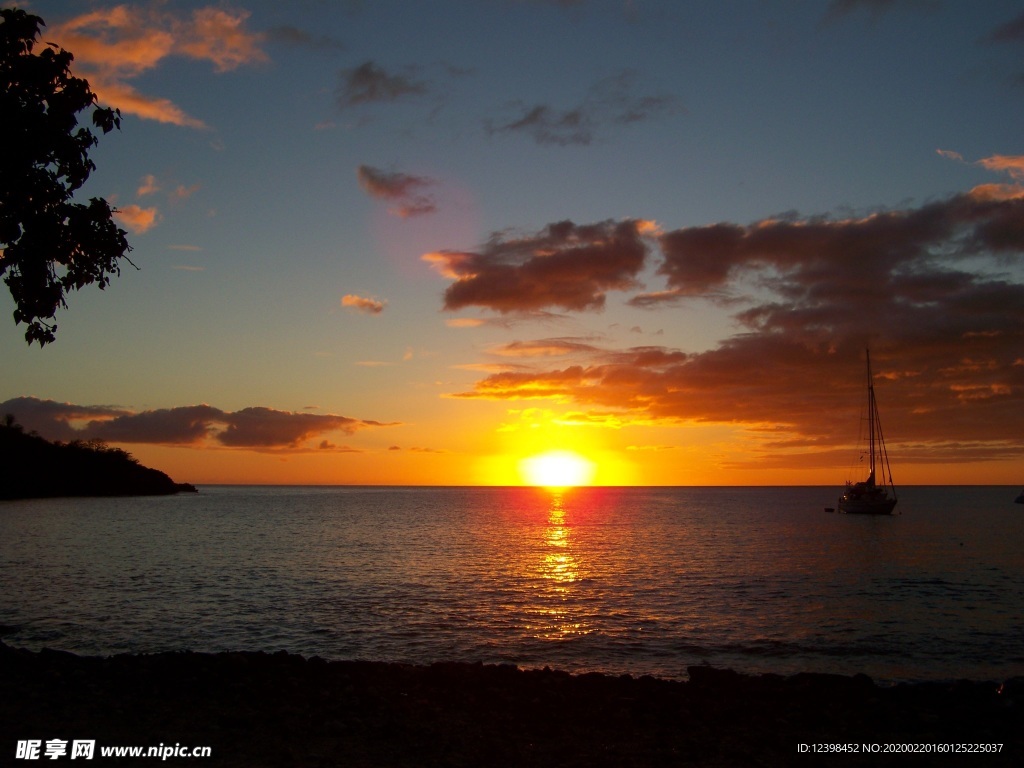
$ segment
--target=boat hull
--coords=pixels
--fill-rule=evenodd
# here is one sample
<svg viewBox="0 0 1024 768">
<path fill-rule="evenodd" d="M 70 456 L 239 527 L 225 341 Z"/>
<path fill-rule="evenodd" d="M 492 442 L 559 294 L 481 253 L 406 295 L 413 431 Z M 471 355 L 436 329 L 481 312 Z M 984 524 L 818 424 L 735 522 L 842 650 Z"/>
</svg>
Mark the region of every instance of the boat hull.
<svg viewBox="0 0 1024 768">
<path fill-rule="evenodd" d="M 840 498 L 838 502 L 838 511 L 845 514 L 887 515 L 891 515 L 897 502 L 895 498 L 869 499 L 848 499 Z"/>
</svg>

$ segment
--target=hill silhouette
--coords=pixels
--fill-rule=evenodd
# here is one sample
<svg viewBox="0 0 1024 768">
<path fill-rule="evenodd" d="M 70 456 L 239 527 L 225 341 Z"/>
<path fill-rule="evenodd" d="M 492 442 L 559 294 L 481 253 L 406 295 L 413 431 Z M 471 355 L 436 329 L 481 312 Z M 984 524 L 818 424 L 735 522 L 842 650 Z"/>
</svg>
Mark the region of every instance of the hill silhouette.
<svg viewBox="0 0 1024 768">
<path fill-rule="evenodd" d="M 9 417 L 0 426 L 0 499 L 14 499 L 75 496 L 167 495 L 182 492 L 196 492 L 196 487 L 186 483 L 176 483 L 163 472 L 143 466 L 127 452 L 98 440 L 51 443 L 38 435 L 27 433 Z"/>
</svg>

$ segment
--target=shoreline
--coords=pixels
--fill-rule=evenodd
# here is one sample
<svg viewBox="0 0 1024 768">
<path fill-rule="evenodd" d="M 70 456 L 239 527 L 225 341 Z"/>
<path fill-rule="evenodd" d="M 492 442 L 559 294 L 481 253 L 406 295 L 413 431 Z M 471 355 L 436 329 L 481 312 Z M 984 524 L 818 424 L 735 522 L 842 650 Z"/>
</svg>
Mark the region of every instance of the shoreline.
<svg viewBox="0 0 1024 768">
<path fill-rule="evenodd" d="M 328 661 L 280 652 L 170 653 L 93 657 L 46 649 L 35 652 L 0 644 L 0 755 L 13 759 L 18 740 L 94 739 L 97 745 L 202 745 L 211 747 L 213 764 L 247 766 L 481 766 L 818 765 L 825 756 L 798 753 L 798 744 L 886 745 L 1002 744 L 1000 752 L 984 754 L 986 765 L 1017 765 L 1024 762 L 1024 678 L 996 682 L 919 683 L 880 687 L 865 675 L 846 676 L 815 673 L 746 675 L 715 667 L 688 667 L 688 681 L 520 669 L 514 666 L 440 662 L 427 666 L 365 661 Z M 860 750 L 827 757 L 844 766 L 904 763 L 908 754 L 866 754 Z M 928 764 L 962 762 L 963 754 L 931 754 Z M 99 762 L 131 766 L 148 761 L 103 757 Z"/>
</svg>

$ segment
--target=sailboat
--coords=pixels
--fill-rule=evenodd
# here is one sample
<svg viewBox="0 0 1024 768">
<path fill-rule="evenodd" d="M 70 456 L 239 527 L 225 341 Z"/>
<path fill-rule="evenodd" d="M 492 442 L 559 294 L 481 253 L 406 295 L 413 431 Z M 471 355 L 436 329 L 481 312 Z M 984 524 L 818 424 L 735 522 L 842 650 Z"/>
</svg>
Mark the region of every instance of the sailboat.
<svg viewBox="0 0 1024 768">
<path fill-rule="evenodd" d="M 891 515 L 897 501 L 877 407 L 873 384 L 869 350 L 866 350 L 867 368 L 867 393 L 869 473 L 866 480 L 859 482 L 848 481 L 844 491 L 838 501 L 838 510 L 843 513 L 854 514 Z M 876 476 L 877 471 L 883 472 L 880 484 Z"/>
</svg>

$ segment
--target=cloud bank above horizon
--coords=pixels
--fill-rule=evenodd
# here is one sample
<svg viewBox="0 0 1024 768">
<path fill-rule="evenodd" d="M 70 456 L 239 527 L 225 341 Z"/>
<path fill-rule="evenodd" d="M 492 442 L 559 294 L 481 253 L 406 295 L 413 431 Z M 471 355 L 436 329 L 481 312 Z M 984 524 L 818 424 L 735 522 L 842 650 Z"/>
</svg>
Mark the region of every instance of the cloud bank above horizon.
<svg viewBox="0 0 1024 768">
<path fill-rule="evenodd" d="M 769 218 L 746 225 L 722 223 L 666 231 L 632 220 L 584 225 L 562 222 L 514 239 L 497 232 L 478 252 L 440 251 L 423 256 L 452 281 L 444 295 L 444 310 L 475 308 L 514 318 L 552 310 L 585 313 L 603 310 L 609 289 L 634 292 L 625 302 L 661 315 L 689 302 L 712 302 L 728 308 L 742 330 L 710 350 L 686 351 L 664 347 L 604 348 L 589 339 L 523 339 L 491 352 L 486 375 L 469 390 L 449 394 L 455 398 L 511 401 L 546 399 L 574 409 L 567 418 L 608 426 L 713 423 L 741 425 L 760 443 L 762 452 L 817 453 L 821 460 L 850 440 L 847 423 L 834 421 L 835 408 L 862 388 L 863 348 L 870 346 L 894 433 L 917 461 L 971 461 L 1024 456 L 1018 433 L 1018 415 L 1024 407 L 1024 187 L 983 184 L 970 192 L 913 208 L 883 210 L 852 218 L 786 216 Z M 648 266 L 665 286 L 655 291 L 639 291 L 638 275 Z M 982 166 L 1015 174 L 1017 162 L 993 161 Z"/>
<path fill-rule="evenodd" d="M 66 441 L 95 439 L 121 444 L 148 444 L 183 447 L 231 448 L 273 452 L 297 452 L 338 448 L 325 440 L 323 436 L 336 432 L 351 435 L 363 429 L 398 425 L 331 414 L 320 414 L 283 411 L 260 406 L 249 407 L 230 412 L 205 404 L 141 411 L 112 406 L 81 405 L 19 396 L 0 403 L 0 412 L 12 415 L 24 428 L 50 440 Z M 310 447 L 309 442 L 321 440 L 318 447 Z"/>
</svg>

